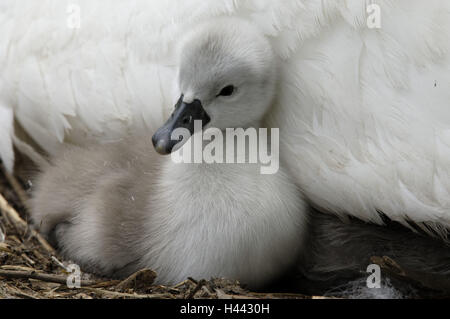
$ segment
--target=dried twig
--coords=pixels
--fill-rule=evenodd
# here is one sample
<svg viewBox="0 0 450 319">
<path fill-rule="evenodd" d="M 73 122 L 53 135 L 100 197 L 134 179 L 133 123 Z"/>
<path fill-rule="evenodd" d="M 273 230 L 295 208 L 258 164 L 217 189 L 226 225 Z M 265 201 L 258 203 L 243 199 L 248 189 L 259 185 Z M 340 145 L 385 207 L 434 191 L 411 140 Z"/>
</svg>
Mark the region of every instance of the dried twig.
<svg viewBox="0 0 450 319">
<path fill-rule="evenodd" d="M 0 277 L 11 279 L 33 279 L 48 282 L 63 284 L 67 284 L 67 277 L 58 275 L 42 273 L 34 271 L 18 271 L 6 270 L 0 269 Z M 84 280 L 80 281 L 81 286 L 89 286 L 94 285 L 99 283 L 96 281 Z"/>
<path fill-rule="evenodd" d="M 49 254 L 53 254 L 56 252 L 41 235 L 34 230 L 29 228 L 27 223 L 23 220 L 14 208 L 8 203 L 4 197 L 0 193 L 0 210 L 5 214 L 7 219 L 11 222 L 19 233 L 26 233 L 29 229 L 33 238 L 34 237 Z"/>
<path fill-rule="evenodd" d="M 22 253 L 21 256 L 28 264 L 32 266 L 35 265 L 35 261 L 30 258 L 24 253 Z"/>
<path fill-rule="evenodd" d="M 153 270 L 147 269 L 142 269 L 129 276 L 129 277 L 119 283 L 115 288 L 121 291 L 125 291 L 127 289 L 143 289 L 147 288 L 152 285 L 157 275 Z"/>
<path fill-rule="evenodd" d="M 5 243 L 0 243 L 0 251 L 2 251 L 7 253 L 11 253 L 13 252 L 10 245 L 9 245 Z"/>
<path fill-rule="evenodd" d="M 8 286 L 8 290 L 14 294 L 15 296 L 28 299 L 39 299 L 39 298 L 32 295 L 28 294 L 23 291 L 18 289 L 18 288 L 12 286 Z"/>
<path fill-rule="evenodd" d="M 66 266 L 54 256 L 51 256 L 51 260 L 57 264 L 60 268 L 64 269 L 64 271 L 68 272 L 68 270 Z"/>
<path fill-rule="evenodd" d="M 104 297 L 119 298 L 124 298 L 145 299 L 173 299 L 174 297 L 170 294 L 166 293 L 158 294 L 135 294 L 125 293 L 107 290 L 97 288 L 89 287 L 85 287 L 82 289 L 93 292 L 99 295 Z"/>
<path fill-rule="evenodd" d="M 0 265 L 0 269 L 4 270 L 15 271 L 27 271 L 29 272 L 36 271 L 36 269 L 24 266 L 18 265 L 2 265 L 1 267 Z"/>
</svg>

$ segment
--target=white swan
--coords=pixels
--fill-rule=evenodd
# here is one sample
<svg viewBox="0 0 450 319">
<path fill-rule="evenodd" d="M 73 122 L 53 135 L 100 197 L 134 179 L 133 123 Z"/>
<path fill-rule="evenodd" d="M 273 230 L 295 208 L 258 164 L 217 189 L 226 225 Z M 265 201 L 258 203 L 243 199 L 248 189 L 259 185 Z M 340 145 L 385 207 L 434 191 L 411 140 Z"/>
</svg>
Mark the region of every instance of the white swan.
<svg viewBox="0 0 450 319">
<path fill-rule="evenodd" d="M 380 223 L 379 211 L 404 224 L 408 219 L 428 225 L 446 235 L 442 227 L 450 227 L 450 176 L 448 172 L 450 154 L 449 67 L 450 4 L 447 0 L 349 1 L 239 1 L 225 0 L 204 2 L 199 0 L 162 2 L 158 1 L 99 2 L 79 1 L 81 22 L 79 30 L 66 27 L 76 12 L 57 0 L 23 4 L 5 0 L 1 2 L 0 21 L 3 36 L 0 40 L 0 107 L 7 117 L 1 118 L 3 134 L 0 151 L 6 164 L 12 167 L 12 147 L 9 139 L 12 109 L 15 117 L 46 151 L 52 153 L 61 140 L 83 143 L 90 138 L 101 140 L 118 138 L 129 129 L 159 122 L 168 114 L 162 108 L 173 98 L 168 84 L 175 75 L 174 46 L 179 39 L 178 30 L 188 29 L 197 22 L 214 20 L 218 15 L 238 16 L 259 27 L 269 40 L 281 61 L 280 70 L 280 90 L 270 117 L 272 126 L 281 128 L 282 154 L 308 199 L 319 208 L 339 214 L 350 214 L 365 220 Z M 368 11 L 374 3 L 379 8 L 381 28 L 368 28 L 367 19 L 378 10 Z"/>
<path fill-rule="evenodd" d="M 260 164 L 238 164 L 176 163 L 171 158 L 158 155 L 153 149 L 150 136 L 144 136 L 102 146 L 95 145 L 87 148 L 70 147 L 54 158 L 37 181 L 32 201 L 32 219 L 42 232 L 55 240 L 64 255 L 79 264 L 85 269 L 106 275 L 125 276 L 144 267 L 156 269 L 158 283 L 175 284 L 190 276 L 198 278 L 223 277 L 238 279 L 252 287 L 258 287 L 279 275 L 298 259 L 305 233 L 306 219 L 306 206 L 293 180 L 282 167 L 276 174 L 260 174 Z M 275 93 L 276 73 L 271 46 L 253 25 L 237 19 L 226 19 L 197 29 L 181 45 L 182 56 L 177 87 L 181 88 L 180 97 L 172 116 L 154 135 L 153 144 L 160 153 L 184 152 L 192 146 L 188 142 L 177 151 L 173 150 L 168 138 L 175 129 L 184 127 L 193 132 L 194 120 L 202 120 L 204 124 L 224 131 L 230 127 L 257 127 L 271 104 Z M 227 148 L 223 154 L 227 159 L 230 153 Z M 237 160 L 239 155 L 235 151 L 233 157 Z"/>
</svg>

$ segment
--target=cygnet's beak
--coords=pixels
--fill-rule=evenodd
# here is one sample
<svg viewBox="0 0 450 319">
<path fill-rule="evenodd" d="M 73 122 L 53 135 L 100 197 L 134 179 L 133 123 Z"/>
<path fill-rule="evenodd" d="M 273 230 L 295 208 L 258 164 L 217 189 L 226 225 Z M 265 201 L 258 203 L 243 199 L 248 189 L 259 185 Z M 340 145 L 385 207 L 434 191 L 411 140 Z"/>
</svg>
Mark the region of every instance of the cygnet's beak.
<svg viewBox="0 0 450 319">
<path fill-rule="evenodd" d="M 175 145 L 181 142 L 186 142 L 181 139 L 171 139 L 172 133 L 176 128 L 184 128 L 188 130 L 191 136 L 194 132 L 194 120 L 202 120 L 202 127 L 203 127 L 210 122 L 210 118 L 204 109 L 200 101 L 195 99 L 192 103 L 187 103 L 183 102 L 183 95 L 182 95 L 175 106 L 175 110 L 165 124 L 156 131 L 152 138 L 153 145 L 159 154 L 166 155 L 171 153 Z"/>
</svg>

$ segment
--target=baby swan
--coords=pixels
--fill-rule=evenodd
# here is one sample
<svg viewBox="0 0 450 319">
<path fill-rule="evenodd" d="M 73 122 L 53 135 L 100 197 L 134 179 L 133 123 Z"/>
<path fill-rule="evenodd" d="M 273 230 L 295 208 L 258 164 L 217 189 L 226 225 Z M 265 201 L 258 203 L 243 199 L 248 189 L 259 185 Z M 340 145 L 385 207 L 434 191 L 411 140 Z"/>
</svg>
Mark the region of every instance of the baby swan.
<svg viewBox="0 0 450 319">
<path fill-rule="evenodd" d="M 38 178 L 32 202 L 32 219 L 42 232 L 55 241 L 62 254 L 80 265 L 85 270 L 109 276 L 125 276 L 144 267 L 154 269 L 158 274 L 157 283 L 162 284 L 173 284 L 183 281 L 189 276 L 196 278 L 223 277 L 237 279 L 253 288 L 259 287 L 284 271 L 295 261 L 302 247 L 306 215 L 306 206 L 297 188 L 281 164 L 276 174 L 260 174 L 261 163 L 222 164 L 216 163 L 175 163 L 170 156 L 160 156 L 153 148 L 149 136 L 98 146 L 64 148 Z M 268 42 L 255 27 L 237 19 L 217 21 L 211 25 L 200 27 L 189 35 L 181 46 L 178 76 L 176 82 L 180 97 L 172 117 L 153 135 L 153 145 L 162 154 L 185 152 L 191 145 L 187 143 L 175 149 L 170 137 L 178 127 L 194 132 L 193 120 L 202 120 L 203 130 L 212 127 L 224 132 L 228 128 L 261 127 L 265 113 L 269 109 L 275 94 L 276 74 L 272 50 Z"/>
</svg>

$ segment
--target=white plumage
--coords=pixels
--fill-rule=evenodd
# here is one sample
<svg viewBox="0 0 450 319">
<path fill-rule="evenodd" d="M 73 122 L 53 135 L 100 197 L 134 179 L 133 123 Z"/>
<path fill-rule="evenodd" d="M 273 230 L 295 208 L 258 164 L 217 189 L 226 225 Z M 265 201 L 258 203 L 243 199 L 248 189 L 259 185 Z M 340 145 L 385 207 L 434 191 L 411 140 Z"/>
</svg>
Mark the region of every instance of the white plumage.
<svg viewBox="0 0 450 319">
<path fill-rule="evenodd" d="M 81 25 L 79 29 L 68 29 L 67 22 L 73 12 L 67 12 L 68 3 L 59 1 L 15 1 L 1 0 L 0 5 L 0 68 L 1 155 L 8 167 L 12 166 L 10 133 L 12 108 L 15 117 L 35 140 L 50 154 L 62 140 L 82 144 L 91 139 L 112 140 L 131 130 L 157 126 L 167 114 L 165 108 L 174 105 L 171 84 L 175 75 L 174 47 L 181 33 L 196 23 L 224 15 L 240 16 L 263 29 L 281 60 L 279 94 L 269 118 L 272 126 L 281 128 L 282 156 L 286 159 L 299 184 L 311 202 L 322 209 L 340 214 L 348 213 L 381 224 L 378 211 L 404 223 L 408 219 L 435 227 L 450 226 L 450 107 L 450 62 L 449 58 L 450 32 L 450 4 L 447 0 L 347 1 L 235 1 L 231 0 L 203 1 L 74 1 L 80 8 Z M 379 4 L 381 11 L 381 29 L 367 27 L 367 4 Z"/>
<path fill-rule="evenodd" d="M 339 213 L 349 213 L 365 220 L 382 223 L 378 212 L 383 212 L 391 218 L 404 223 L 408 219 L 418 222 L 426 222 L 435 229 L 440 230 L 437 224 L 450 226 L 450 177 L 448 173 L 450 154 L 450 108 L 449 38 L 450 34 L 449 3 L 445 1 L 381 1 L 381 29 L 368 29 L 365 23 L 364 11 L 341 7 L 341 16 L 334 19 L 329 28 L 324 27 L 319 35 L 304 42 L 302 47 L 287 61 L 279 100 L 273 113 L 276 118 L 275 124 L 283 128 L 282 141 L 285 145 L 284 154 L 309 199 L 323 210 Z"/>
</svg>

